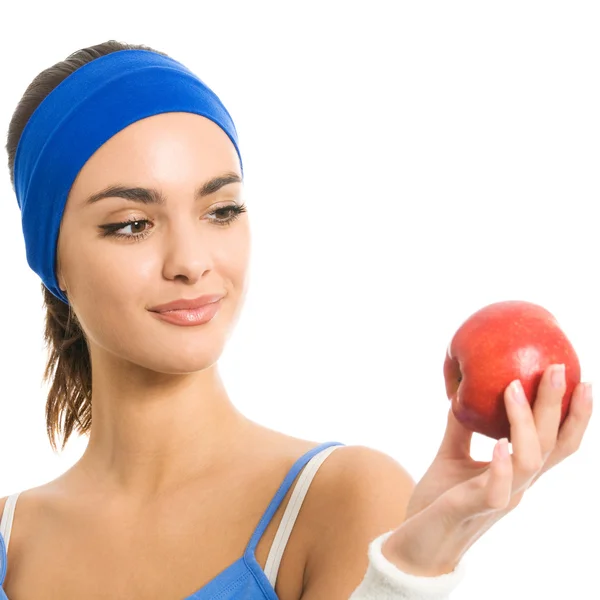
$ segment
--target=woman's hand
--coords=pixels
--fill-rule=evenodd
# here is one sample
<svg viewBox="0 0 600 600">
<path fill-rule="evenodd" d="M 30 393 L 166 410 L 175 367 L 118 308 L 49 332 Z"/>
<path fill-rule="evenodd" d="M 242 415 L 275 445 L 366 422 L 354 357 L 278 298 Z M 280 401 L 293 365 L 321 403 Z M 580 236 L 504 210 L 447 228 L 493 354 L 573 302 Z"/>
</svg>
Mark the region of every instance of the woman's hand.
<svg viewBox="0 0 600 600">
<path fill-rule="evenodd" d="M 518 379 L 507 387 L 504 396 L 511 428 L 512 456 L 508 452 L 508 442 L 504 438 L 495 445 L 492 462 L 474 461 L 470 456 L 472 432 L 463 427 L 449 409 L 446 433 L 434 461 L 414 490 L 407 509 L 406 521 L 388 538 L 382 549 L 385 557 L 407 573 L 424 576 L 437 576 L 454 570 L 464 554 L 491 526 L 518 505 L 524 493 L 541 475 L 573 453 L 579 448 L 592 413 L 591 386 L 581 383 L 575 388 L 568 415 L 559 431 L 562 398 L 566 390 L 563 366 L 550 365 L 542 376 L 533 409 L 528 402 L 518 403 L 518 395 L 523 393 Z M 558 373 L 557 386 L 553 385 L 553 369 Z M 589 400 L 585 393 L 589 387 Z"/>
</svg>

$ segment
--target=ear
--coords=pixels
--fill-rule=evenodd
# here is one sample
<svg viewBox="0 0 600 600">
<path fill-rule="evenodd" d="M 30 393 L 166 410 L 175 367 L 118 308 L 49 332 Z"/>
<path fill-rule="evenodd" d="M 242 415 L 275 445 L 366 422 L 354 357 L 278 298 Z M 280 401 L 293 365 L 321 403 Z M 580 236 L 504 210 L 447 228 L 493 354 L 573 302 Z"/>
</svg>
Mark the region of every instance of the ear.
<svg viewBox="0 0 600 600">
<path fill-rule="evenodd" d="M 66 292 L 67 287 L 62 272 L 59 260 L 57 256 L 56 271 L 56 276 L 59 287 L 62 292 Z"/>
</svg>

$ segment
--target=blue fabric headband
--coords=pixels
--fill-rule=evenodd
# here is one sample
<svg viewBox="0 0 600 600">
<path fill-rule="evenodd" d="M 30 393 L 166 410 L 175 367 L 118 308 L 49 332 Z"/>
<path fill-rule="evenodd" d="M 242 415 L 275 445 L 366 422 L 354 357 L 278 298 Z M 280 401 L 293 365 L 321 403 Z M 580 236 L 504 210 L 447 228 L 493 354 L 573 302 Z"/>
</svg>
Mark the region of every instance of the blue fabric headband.
<svg viewBox="0 0 600 600">
<path fill-rule="evenodd" d="M 134 122 L 153 115 L 169 112 L 188 112 L 204 116 L 219 125 L 230 138 L 241 160 L 236 130 L 232 118 L 219 99 L 195 74 L 174 59 L 146 50 L 121 50 L 95 59 L 76 70 L 59 84 L 36 109 L 25 126 L 17 148 L 14 167 L 16 196 L 22 215 L 22 223 L 28 263 L 50 292 L 64 302 L 69 301 L 59 287 L 55 271 L 58 234 L 67 196 L 79 171 L 96 150 L 118 132 Z"/>
</svg>

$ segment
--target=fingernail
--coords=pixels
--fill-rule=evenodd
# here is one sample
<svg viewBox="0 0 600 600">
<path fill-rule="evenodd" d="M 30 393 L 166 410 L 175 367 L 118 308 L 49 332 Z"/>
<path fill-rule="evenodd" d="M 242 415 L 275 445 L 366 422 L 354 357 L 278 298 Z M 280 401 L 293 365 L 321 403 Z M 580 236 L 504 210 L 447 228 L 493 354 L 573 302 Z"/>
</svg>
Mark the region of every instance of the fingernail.
<svg viewBox="0 0 600 600">
<path fill-rule="evenodd" d="M 526 400 L 523 388 L 520 380 L 516 380 L 511 383 L 511 396 L 513 400 L 519 404 L 525 404 Z"/>
<path fill-rule="evenodd" d="M 585 386 L 585 399 L 588 403 L 592 403 L 592 384 L 590 383 L 586 383 Z"/>
<path fill-rule="evenodd" d="M 553 366 L 551 374 L 551 379 L 552 387 L 557 388 L 562 387 L 565 383 L 565 365 L 563 364 Z"/>
<path fill-rule="evenodd" d="M 507 458 L 509 455 L 508 441 L 507 438 L 503 438 L 496 444 L 496 448 L 495 448 L 497 453 L 500 458 Z"/>
</svg>

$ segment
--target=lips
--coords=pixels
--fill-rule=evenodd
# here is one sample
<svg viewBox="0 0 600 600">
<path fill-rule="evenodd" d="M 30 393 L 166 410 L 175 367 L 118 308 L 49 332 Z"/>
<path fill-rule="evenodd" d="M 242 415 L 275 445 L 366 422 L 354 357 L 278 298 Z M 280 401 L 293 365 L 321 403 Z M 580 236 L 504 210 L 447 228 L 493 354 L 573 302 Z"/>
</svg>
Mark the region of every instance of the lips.
<svg viewBox="0 0 600 600">
<path fill-rule="evenodd" d="M 224 297 L 224 294 L 217 293 L 215 294 L 205 294 L 193 299 L 180 299 L 163 304 L 155 306 L 149 309 L 151 312 L 162 313 L 166 313 L 172 311 L 194 311 L 206 306 L 217 302 Z"/>
<path fill-rule="evenodd" d="M 221 301 L 216 301 L 195 309 L 175 310 L 160 312 L 151 312 L 158 319 L 173 325 L 188 327 L 193 326 L 203 325 L 211 321 L 216 316 L 220 309 L 221 305 Z"/>
</svg>

